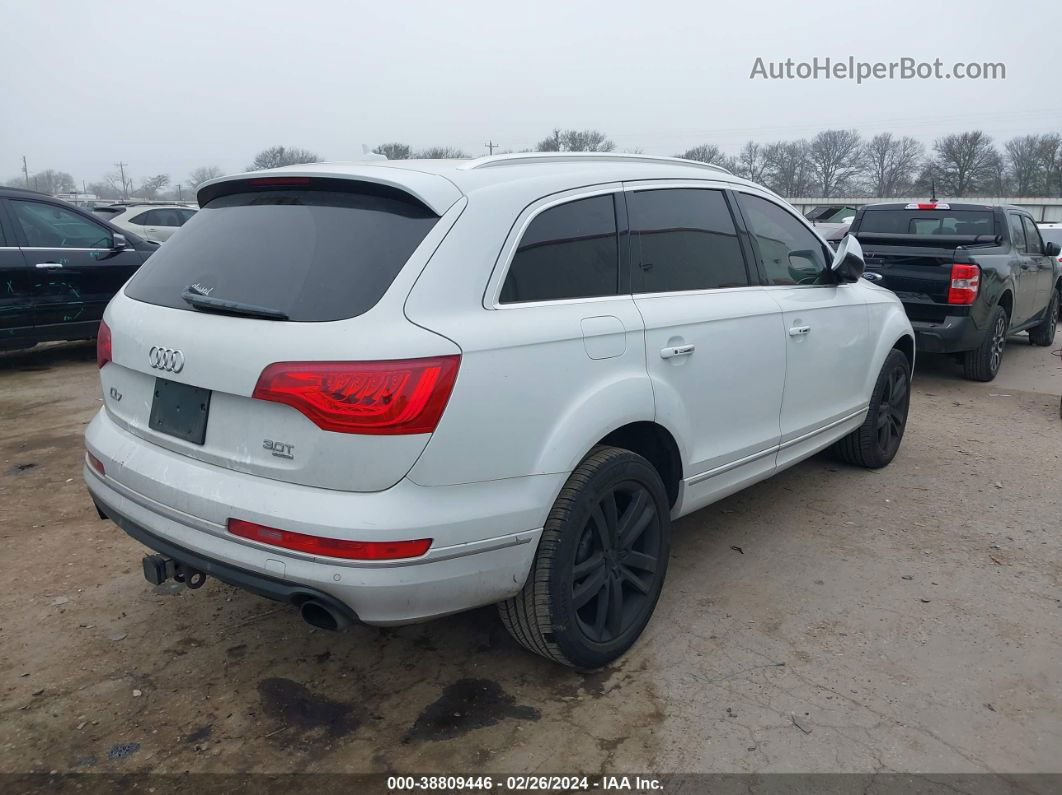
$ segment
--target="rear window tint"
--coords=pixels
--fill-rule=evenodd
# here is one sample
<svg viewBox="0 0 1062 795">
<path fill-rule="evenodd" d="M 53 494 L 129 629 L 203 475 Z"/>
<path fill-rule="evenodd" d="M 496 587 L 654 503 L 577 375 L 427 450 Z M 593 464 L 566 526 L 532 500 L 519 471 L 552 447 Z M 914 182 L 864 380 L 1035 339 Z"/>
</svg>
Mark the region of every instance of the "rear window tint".
<svg viewBox="0 0 1062 795">
<path fill-rule="evenodd" d="M 511 264 L 500 295 L 500 303 L 556 300 L 613 295 L 618 292 L 618 248 L 614 201 L 611 194 L 569 202 L 543 211 L 533 219 L 523 236 Z"/>
<path fill-rule="evenodd" d="M 859 231 L 863 233 L 877 233 L 925 236 L 944 235 L 995 235 L 994 213 L 989 210 L 899 210 L 867 210 L 864 214 Z"/>
<path fill-rule="evenodd" d="M 228 194 L 212 200 L 184 224 L 182 233 L 157 250 L 126 286 L 126 295 L 139 301 L 180 309 L 192 309 L 180 296 L 190 286 L 212 297 L 272 308 L 284 313 L 293 321 L 334 321 L 357 316 L 373 308 L 438 219 L 429 209 L 399 191 L 367 186 L 358 192 L 304 189 L 270 190 Z"/>
</svg>

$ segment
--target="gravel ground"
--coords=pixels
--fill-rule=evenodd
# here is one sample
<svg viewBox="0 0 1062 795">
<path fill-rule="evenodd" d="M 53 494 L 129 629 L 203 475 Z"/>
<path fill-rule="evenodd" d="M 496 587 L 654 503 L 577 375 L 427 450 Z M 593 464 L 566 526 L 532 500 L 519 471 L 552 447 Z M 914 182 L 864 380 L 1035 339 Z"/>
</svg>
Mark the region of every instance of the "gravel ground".
<svg viewBox="0 0 1062 795">
<path fill-rule="evenodd" d="M 919 363 L 907 436 L 895 463 L 878 473 L 849 468 L 819 456 L 677 523 L 668 581 L 653 621 L 637 646 L 617 664 L 593 674 L 573 672 L 522 652 L 502 629 L 492 608 L 397 630 L 358 628 L 342 636 L 311 630 L 290 610 L 212 581 L 196 592 L 147 585 L 139 569 L 143 548 L 95 514 L 81 480 L 82 430 L 100 404 L 91 344 L 56 345 L 0 356 L 0 539 L 5 587 L 0 594 L 0 772 L 326 772 L 688 772 L 805 771 L 1062 772 L 1062 541 L 1059 533 L 1062 478 L 1062 363 L 1046 349 L 1031 347 L 1023 335 L 1010 341 L 1002 375 L 992 385 L 965 382 L 948 359 L 925 356 Z"/>
</svg>

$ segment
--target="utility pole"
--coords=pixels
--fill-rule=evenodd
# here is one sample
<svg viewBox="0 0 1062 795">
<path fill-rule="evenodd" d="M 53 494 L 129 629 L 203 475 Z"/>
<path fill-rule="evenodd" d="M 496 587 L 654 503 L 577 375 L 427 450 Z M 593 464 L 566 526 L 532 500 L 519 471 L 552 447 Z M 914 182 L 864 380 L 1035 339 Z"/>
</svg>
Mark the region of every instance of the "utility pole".
<svg viewBox="0 0 1062 795">
<path fill-rule="evenodd" d="M 494 148 L 500 147 L 500 144 L 495 143 L 491 140 L 484 144 L 489 150 L 489 155 L 493 155 Z"/>
<path fill-rule="evenodd" d="M 24 155 L 22 156 L 23 164 L 23 169 L 25 182 L 25 186 L 27 189 L 30 187 L 29 174 L 27 165 L 26 156 Z"/>
<path fill-rule="evenodd" d="M 115 164 L 120 170 L 121 179 L 122 183 L 122 199 L 128 199 L 128 193 L 126 185 L 126 180 L 124 171 L 124 167 L 128 165 L 121 161 Z"/>
<path fill-rule="evenodd" d="M 179 182 L 176 186 L 178 193 L 179 201 L 183 201 L 183 197 L 182 186 Z"/>
</svg>

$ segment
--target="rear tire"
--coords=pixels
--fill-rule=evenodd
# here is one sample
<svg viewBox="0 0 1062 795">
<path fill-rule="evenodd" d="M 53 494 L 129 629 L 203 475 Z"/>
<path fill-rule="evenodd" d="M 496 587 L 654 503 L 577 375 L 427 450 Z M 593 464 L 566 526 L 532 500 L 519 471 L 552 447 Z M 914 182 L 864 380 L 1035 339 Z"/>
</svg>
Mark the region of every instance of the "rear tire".
<svg viewBox="0 0 1062 795">
<path fill-rule="evenodd" d="M 996 377 L 1001 366 L 1009 323 L 1009 318 L 1005 309 L 998 305 L 993 313 L 985 335 L 980 345 L 976 349 L 963 353 L 963 367 L 964 375 L 967 379 L 983 382 L 990 382 Z"/>
<path fill-rule="evenodd" d="M 897 453 L 905 431 L 910 401 L 910 362 L 902 351 L 893 349 L 887 357 L 877 379 L 866 419 L 861 426 L 834 444 L 832 451 L 840 460 L 853 465 L 868 468 L 881 468 L 890 463 Z"/>
<path fill-rule="evenodd" d="M 502 622 L 515 640 L 529 650 L 565 665 L 587 669 L 599 668 L 621 656 L 637 640 L 654 611 L 666 573 L 670 548 L 670 519 L 668 498 L 658 472 L 646 459 L 630 451 L 613 447 L 597 447 L 582 461 L 565 483 L 548 517 L 531 569 L 521 593 L 497 605 Z"/>
<path fill-rule="evenodd" d="M 1055 338 L 1059 313 L 1059 294 L 1058 290 L 1053 290 L 1051 301 L 1048 306 L 1047 315 L 1041 323 L 1029 330 L 1029 337 L 1032 344 L 1045 347 L 1053 344 Z"/>
</svg>

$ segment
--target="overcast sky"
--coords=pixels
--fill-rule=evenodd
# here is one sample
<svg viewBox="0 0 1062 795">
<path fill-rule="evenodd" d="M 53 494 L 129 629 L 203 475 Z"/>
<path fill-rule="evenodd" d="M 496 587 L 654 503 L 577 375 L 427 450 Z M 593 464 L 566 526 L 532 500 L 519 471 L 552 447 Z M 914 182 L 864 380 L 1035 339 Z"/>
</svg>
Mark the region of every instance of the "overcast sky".
<svg viewBox="0 0 1062 795">
<path fill-rule="evenodd" d="M 480 155 L 489 139 L 508 149 L 530 148 L 554 127 L 601 128 L 623 149 L 670 155 L 706 141 L 735 152 L 744 141 L 803 137 L 827 127 L 854 127 L 867 135 L 888 130 L 930 141 L 941 134 L 979 127 L 999 140 L 1023 133 L 1062 131 L 1062 4 L 1056 0 L 1016 3 L 991 1 L 828 3 L 747 0 L 739 3 L 653 2 L 407 2 L 299 0 L 128 2 L 120 0 L 0 0 L 0 109 L 0 183 L 19 173 L 23 154 L 32 172 L 54 167 L 91 183 L 123 160 L 135 179 L 160 172 L 182 182 L 193 167 L 216 165 L 227 171 L 243 170 L 258 150 L 277 143 L 307 148 L 333 160 L 354 158 L 367 146 L 397 139 L 415 146 L 450 145 Z M 815 57 L 872 61 L 923 60 L 1004 62 L 1006 80 L 853 81 L 749 79 L 755 61 L 809 60 Z"/>
</svg>

